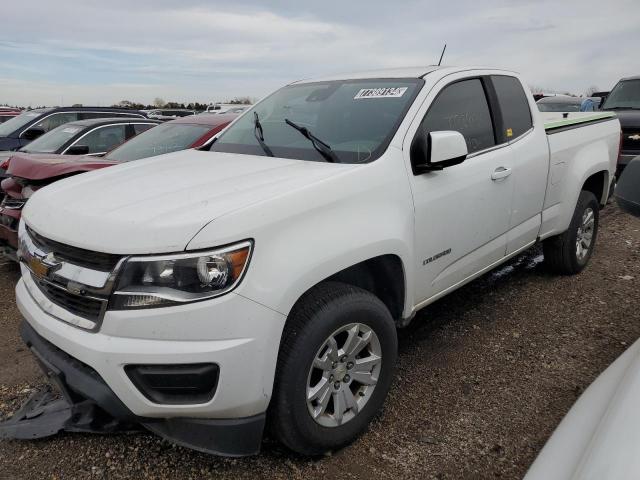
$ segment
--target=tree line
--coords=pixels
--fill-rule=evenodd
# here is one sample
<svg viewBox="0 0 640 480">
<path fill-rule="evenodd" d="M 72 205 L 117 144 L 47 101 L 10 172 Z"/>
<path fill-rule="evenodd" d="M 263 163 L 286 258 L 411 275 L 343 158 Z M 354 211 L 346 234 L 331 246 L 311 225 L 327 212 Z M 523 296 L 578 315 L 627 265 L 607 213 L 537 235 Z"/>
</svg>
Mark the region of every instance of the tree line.
<svg viewBox="0 0 640 480">
<path fill-rule="evenodd" d="M 157 96 L 152 103 L 146 105 L 138 102 L 127 100 L 122 100 L 116 104 L 112 105 L 112 107 L 123 108 L 127 108 L 141 110 L 158 108 L 181 109 L 186 109 L 199 111 L 207 108 L 210 103 L 191 102 L 187 104 L 170 101 L 168 102 Z M 242 105 L 250 105 L 256 100 L 247 96 L 245 97 L 237 97 L 222 103 Z"/>
</svg>

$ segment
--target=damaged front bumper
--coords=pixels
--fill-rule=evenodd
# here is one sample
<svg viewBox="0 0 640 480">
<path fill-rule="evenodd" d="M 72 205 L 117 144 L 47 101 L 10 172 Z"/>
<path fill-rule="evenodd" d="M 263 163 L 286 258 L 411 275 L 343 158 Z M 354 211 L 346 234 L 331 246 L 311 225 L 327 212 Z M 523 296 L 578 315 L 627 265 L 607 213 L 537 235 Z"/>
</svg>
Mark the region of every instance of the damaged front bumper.
<svg viewBox="0 0 640 480">
<path fill-rule="evenodd" d="M 250 417 L 230 419 L 174 418 L 150 418 L 137 416 L 128 409 L 95 370 L 67 354 L 40 336 L 27 322 L 23 321 L 21 325 L 21 336 L 35 356 L 46 375 L 60 391 L 60 399 L 50 391 L 36 392 L 12 418 L 0 424 L 0 438 L 29 439 L 51 436 L 61 431 L 107 433 L 130 430 L 140 425 L 174 443 L 203 452 L 227 456 L 244 456 L 259 453 L 265 421 L 265 413 Z"/>
</svg>

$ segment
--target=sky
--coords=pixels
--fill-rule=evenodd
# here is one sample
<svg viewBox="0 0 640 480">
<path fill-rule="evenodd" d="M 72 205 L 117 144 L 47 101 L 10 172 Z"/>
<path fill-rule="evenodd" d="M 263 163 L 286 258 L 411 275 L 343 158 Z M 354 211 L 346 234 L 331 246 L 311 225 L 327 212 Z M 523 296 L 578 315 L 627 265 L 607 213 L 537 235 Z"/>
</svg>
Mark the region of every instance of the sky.
<svg viewBox="0 0 640 480">
<path fill-rule="evenodd" d="M 620 77 L 640 74 L 640 37 L 638 0 L 568 0 L 560 1 L 530 0 L 367 1 L 325 0 L 310 2 L 276 0 L 266 3 L 250 0 L 220 2 L 216 0 L 53 0 L 5 1 L 0 30 L 0 104 L 27 106 L 46 105 L 110 105 L 124 99 L 149 104 L 156 98 L 184 103 L 222 101 L 240 96 L 261 97 L 283 85 L 299 79 L 344 72 L 437 63 L 443 44 L 448 43 L 443 65 L 483 65 L 522 72 L 531 86 L 580 94 L 592 86 L 608 91 Z"/>
</svg>

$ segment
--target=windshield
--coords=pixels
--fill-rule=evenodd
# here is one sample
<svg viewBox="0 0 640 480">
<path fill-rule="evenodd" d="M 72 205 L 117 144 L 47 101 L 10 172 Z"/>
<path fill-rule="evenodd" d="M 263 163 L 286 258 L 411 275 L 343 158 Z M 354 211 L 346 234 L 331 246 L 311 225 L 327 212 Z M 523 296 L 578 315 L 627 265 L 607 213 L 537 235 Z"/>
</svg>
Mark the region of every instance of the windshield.
<svg viewBox="0 0 640 480">
<path fill-rule="evenodd" d="M 621 81 L 616 85 L 608 96 L 602 108 L 603 110 L 614 108 L 627 108 L 640 109 L 640 79 Z"/>
<path fill-rule="evenodd" d="M 62 125 L 39 137 L 31 142 L 26 146 L 21 148 L 20 151 L 28 153 L 57 153 L 59 149 L 78 133 L 82 130 L 82 127 L 70 125 Z"/>
<path fill-rule="evenodd" d="M 580 103 L 537 103 L 539 111 L 544 112 L 580 112 Z"/>
<path fill-rule="evenodd" d="M 277 91 L 257 105 L 228 128 L 211 147 L 212 151 L 268 156 L 270 151 L 275 157 L 317 161 L 326 161 L 326 156 L 317 151 L 312 142 L 298 130 L 284 120 L 288 120 L 300 127 L 305 127 L 314 136 L 329 147 L 341 163 L 363 163 L 373 161 L 383 153 L 423 83 L 422 79 L 374 79 L 321 82 L 287 86 Z M 264 149 L 258 138 L 269 148 Z M 256 117 L 262 129 L 257 128 Z"/>
<path fill-rule="evenodd" d="M 5 137 L 10 135 L 15 132 L 28 123 L 44 114 L 44 112 L 40 111 L 28 111 L 30 112 L 25 112 L 1 124 L 0 125 L 0 137 Z"/>
<path fill-rule="evenodd" d="M 166 123 L 152 128 L 130 140 L 107 154 L 104 158 L 108 160 L 123 162 L 131 161 L 186 149 L 190 147 L 193 143 L 212 129 L 213 127 L 207 125 Z"/>
</svg>

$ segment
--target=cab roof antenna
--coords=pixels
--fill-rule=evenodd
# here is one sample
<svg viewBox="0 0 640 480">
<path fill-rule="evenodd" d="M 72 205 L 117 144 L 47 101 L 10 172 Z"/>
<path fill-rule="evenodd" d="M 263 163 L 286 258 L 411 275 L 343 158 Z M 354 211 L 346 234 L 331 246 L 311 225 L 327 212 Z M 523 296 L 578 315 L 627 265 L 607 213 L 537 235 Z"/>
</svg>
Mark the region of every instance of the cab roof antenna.
<svg viewBox="0 0 640 480">
<path fill-rule="evenodd" d="M 441 64 L 447 45 L 446 43 L 445 43 L 438 63 L 437 66 L 441 66 Z"/>
</svg>

